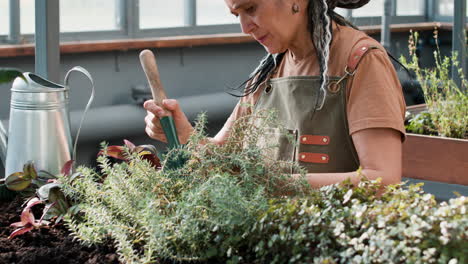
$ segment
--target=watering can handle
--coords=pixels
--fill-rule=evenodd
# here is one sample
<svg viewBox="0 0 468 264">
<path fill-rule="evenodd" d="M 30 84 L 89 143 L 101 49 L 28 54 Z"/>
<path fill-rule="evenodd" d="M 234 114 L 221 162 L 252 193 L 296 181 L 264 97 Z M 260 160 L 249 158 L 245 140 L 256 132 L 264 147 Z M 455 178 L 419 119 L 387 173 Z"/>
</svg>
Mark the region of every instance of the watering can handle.
<svg viewBox="0 0 468 264">
<path fill-rule="evenodd" d="M 95 92 L 95 88 L 93 79 L 91 75 L 87 70 L 80 66 L 76 66 L 69 70 L 66 75 L 64 82 L 65 82 L 65 86 L 68 87 L 70 73 L 75 71 L 79 72 L 83 74 L 90 80 L 92 87 L 91 94 L 89 98 L 88 102 L 82 115 L 80 123 L 78 128 L 73 147 L 72 160 L 76 161 L 76 152 L 77 144 L 82 125 L 83 125 L 84 119 L 94 99 Z"/>
</svg>

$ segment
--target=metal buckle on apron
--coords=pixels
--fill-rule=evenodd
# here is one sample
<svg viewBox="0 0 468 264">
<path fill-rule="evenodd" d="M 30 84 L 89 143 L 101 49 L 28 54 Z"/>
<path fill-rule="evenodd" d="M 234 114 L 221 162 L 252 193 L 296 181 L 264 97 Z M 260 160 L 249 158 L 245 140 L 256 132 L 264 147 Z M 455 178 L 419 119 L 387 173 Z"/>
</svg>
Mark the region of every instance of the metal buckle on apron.
<svg viewBox="0 0 468 264">
<path fill-rule="evenodd" d="M 348 69 L 348 66 L 346 66 L 344 70 L 346 74 L 344 75 L 347 76 L 353 76 L 355 73 L 356 69 L 354 69 L 354 71 L 350 73 Z"/>
<path fill-rule="evenodd" d="M 353 76 L 355 73 L 355 71 L 351 72 L 350 73 L 347 65 L 344 70 L 345 74 L 337 81 L 333 81 L 328 84 L 328 90 L 333 93 L 336 93 L 339 89 L 338 90 L 338 85 L 344 80 L 350 76 Z"/>
<path fill-rule="evenodd" d="M 272 89 L 272 85 L 269 83 L 268 83 L 265 88 L 264 91 L 267 95 L 268 94 L 270 93 Z"/>
</svg>

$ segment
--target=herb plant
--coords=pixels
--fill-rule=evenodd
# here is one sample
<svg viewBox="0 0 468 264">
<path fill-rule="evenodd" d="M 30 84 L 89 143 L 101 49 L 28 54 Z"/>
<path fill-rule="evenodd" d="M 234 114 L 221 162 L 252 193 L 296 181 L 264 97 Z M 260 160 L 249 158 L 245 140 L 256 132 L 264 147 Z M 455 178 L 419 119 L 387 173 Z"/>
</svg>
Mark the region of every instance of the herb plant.
<svg viewBox="0 0 468 264">
<path fill-rule="evenodd" d="M 161 169 L 156 168 L 152 163 L 126 148 L 125 162 L 113 164 L 106 154 L 108 147 L 104 145 L 102 155 L 98 157 L 99 169 L 80 167 L 78 177 L 73 180 L 69 177 L 60 177 L 63 192 L 75 206 L 77 213 L 65 215 L 65 221 L 75 237 L 86 244 L 95 244 L 113 239 L 122 263 L 189 263 L 210 261 L 216 263 L 408 263 L 466 263 L 468 254 L 468 235 L 467 198 L 461 197 L 438 205 L 432 195 L 423 193 L 418 185 L 405 188 L 400 185 L 391 186 L 379 197 L 380 181 L 362 180 L 358 187 L 348 182 L 312 190 L 303 178 L 293 179 L 287 172 L 293 169 L 301 171 L 298 166 L 290 162 L 275 162 L 264 156 L 265 148 L 274 148 L 274 145 L 259 146 L 255 143 L 265 132 L 267 127 L 276 126 L 274 113 L 256 113 L 259 123 L 245 117 L 235 123 L 228 141 L 221 146 L 206 142 L 203 132 L 204 117 L 196 124 L 196 131 L 185 148 L 171 150 L 162 161 Z M 183 167 L 173 169 L 165 167 L 172 155 L 183 155 L 189 158 Z"/>
<path fill-rule="evenodd" d="M 453 66 L 458 67 L 458 62 L 456 53 L 450 57 L 442 56 L 438 44 L 438 33 L 436 28 L 434 34 L 436 49 L 434 52 L 435 68 L 422 69 L 419 65 L 419 61 L 416 52 L 416 44 L 418 41 L 418 32 L 411 32 L 409 40 L 410 61 L 401 56 L 402 63 L 409 69 L 415 72 L 417 79 L 421 86 L 427 106 L 427 112 L 420 113 L 412 118 L 406 128 L 410 132 L 419 133 L 464 139 L 468 139 L 468 82 L 461 68 L 458 69 L 458 74 L 462 81 L 461 87 L 457 86 L 450 76 L 450 70 Z"/>
</svg>

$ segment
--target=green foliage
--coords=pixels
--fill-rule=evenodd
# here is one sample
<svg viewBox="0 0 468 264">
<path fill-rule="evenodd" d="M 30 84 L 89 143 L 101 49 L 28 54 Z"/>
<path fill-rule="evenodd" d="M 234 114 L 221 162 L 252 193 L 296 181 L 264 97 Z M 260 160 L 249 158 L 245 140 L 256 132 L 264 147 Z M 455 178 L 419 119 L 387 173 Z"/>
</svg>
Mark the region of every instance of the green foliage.
<svg viewBox="0 0 468 264">
<path fill-rule="evenodd" d="M 29 161 L 23 165 L 23 171 L 13 173 L 9 175 L 3 180 L 5 185 L 9 190 L 19 192 L 23 196 L 27 197 L 31 197 L 37 190 L 52 181 L 56 180 L 57 177 L 48 172 L 43 170 L 37 171 L 33 161 Z"/>
<path fill-rule="evenodd" d="M 60 222 L 64 215 L 69 212 L 70 206 L 67 199 L 61 190 L 61 184 L 57 182 L 57 177 L 44 170 L 37 171 L 32 160 L 23 165 L 23 171 L 13 173 L 0 181 L 0 200 L 6 202 L 11 200 L 18 194 L 28 198 L 28 202 L 21 214 L 21 221 L 10 225 L 18 228 L 10 234 L 9 239 L 13 239 L 15 237 L 26 233 L 35 229 L 48 228 L 50 224 Z M 31 208 L 39 204 L 46 204 L 39 220 L 36 220 L 33 212 Z M 64 166 L 61 173 L 66 177 L 75 178 L 76 174 L 70 176 L 73 161 L 69 161 Z"/>
<path fill-rule="evenodd" d="M 26 81 L 21 71 L 17 69 L 13 68 L 1 68 L 0 66 L 0 84 L 7 83 L 8 83 L 14 80 L 15 78 L 20 77 Z"/>
<path fill-rule="evenodd" d="M 255 144 L 268 126 L 276 126 L 274 114 L 258 113 L 260 122 L 242 119 L 235 123 L 229 140 L 223 145 L 208 143 L 203 133 L 204 118 L 197 123 L 196 131 L 185 148 L 172 150 L 168 155 L 183 155 L 189 158 L 183 167 L 175 169 L 164 168 L 169 157 L 162 161 L 162 169 L 156 170 L 149 161 L 127 149 L 127 162 L 112 164 L 105 154 L 106 146 L 98 159 L 99 171 L 84 167 L 79 168 L 80 175 L 76 178 L 61 177 L 62 190 L 74 205 L 76 213 L 65 216 L 66 223 L 75 236 L 84 243 L 94 244 L 112 239 L 115 243 L 122 263 L 141 263 L 211 261 L 217 263 L 435 263 L 457 259 L 460 263 L 467 262 L 468 238 L 467 198 L 461 197 L 439 206 L 430 194 L 423 194 L 418 185 L 406 190 L 399 185 L 390 187 L 383 196 L 376 196 L 381 183 L 363 180 L 357 188 L 348 182 L 312 191 L 303 178 L 294 179 L 284 171 L 301 170 L 296 165 L 286 162 L 274 162 L 263 156 L 264 150 L 275 146 L 260 147 Z"/>
<path fill-rule="evenodd" d="M 466 263 L 468 250 L 468 219 L 466 215 L 467 199 L 463 197 L 438 205 L 430 194 L 423 194 L 419 186 L 412 186 L 407 190 L 395 185 L 384 195 L 377 199 L 363 199 L 366 195 L 356 195 L 356 192 L 364 192 L 376 184 L 364 181 L 358 188 L 350 189 L 333 186 L 322 188 L 318 197 L 298 200 L 292 199 L 275 201 L 268 211 L 254 227 L 257 236 L 249 248 L 256 253 L 251 260 L 252 263 L 285 263 L 287 259 L 289 263 L 446 263 L 453 258 L 462 263 Z"/>
<path fill-rule="evenodd" d="M 466 92 L 468 88 L 468 82 L 461 68 L 457 71 L 462 80 L 462 84 L 459 88 L 450 76 L 450 70 L 453 64 L 458 69 L 457 53 L 449 57 L 441 57 L 439 45 L 434 52 L 434 56 L 436 67 L 434 68 L 422 69 L 419 65 L 418 58 L 416 54 L 416 44 L 418 40 L 418 32 L 411 33 L 409 41 L 410 61 L 406 61 L 405 57 L 401 57 L 402 63 L 409 69 L 414 71 L 423 91 L 428 110 L 426 114 L 413 117 L 406 128 L 410 132 L 419 133 L 464 139 L 468 139 L 468 93 Z M 434 36 L 437 44 L 438 33 L 436 29 Z"/>
<path fill-rule="evenodd" d="M 32 161 L 28 161 L 23 167 L 23 171 L 21 172 L 16 172 L 9 175 L 5 178 L 5 184 L 7 188 L 13 191 L 22 191 L 30 187 L 33 181 L 38 179 L 38 175 L 34 167 L 34 163 Z"/>
<path fill-rule="evenodd" d="M 415 115 L 409 119 L 408 123 L 406 126 L 406 131 L 413 133 L 425 135 L 432 135 L 436 136 L 439 135 L 437 129 L 434 124 L 432 120 L 432 115 L 428 112 L 424 111 L 420 113 Z"/>
</svg>

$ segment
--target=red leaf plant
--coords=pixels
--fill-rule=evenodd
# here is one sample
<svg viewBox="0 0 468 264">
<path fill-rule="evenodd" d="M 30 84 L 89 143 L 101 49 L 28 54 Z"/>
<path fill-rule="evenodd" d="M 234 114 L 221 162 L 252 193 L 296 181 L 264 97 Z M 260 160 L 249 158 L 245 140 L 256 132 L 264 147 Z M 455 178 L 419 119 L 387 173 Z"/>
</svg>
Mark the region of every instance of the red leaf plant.
<svg viewBox="0 0 468 264">
<path fill-rule="evenodd" d="M 156 168 L 161 168 L 161 163 L 159 157 L 157 156 L 157 152 L 156 148 L 152 145 L 139 145 L 137 146 L 128 140 L 124 140 L 124 146 L 119 146 L 115 145 L 109 146 L 99 152 L 97 156 L 104 155 L 120 160 L 127 162 L 129 161 L 127 154 L 125 149 L 127 148 L 130 153 L 137 153 L 142 159 L 146 160 Z"/>
<path fill-rule="evenodd" d="M 61 173 L 66 176 L 70 176 L 72 174 L 73 170 L 74 160 L 71 160 L 67 161 L 64 165 L 61 170 Z"/>
<path fill-rule="evenodd" d="M 11 239 L 16 236 L 21 235 L 30 231 L 34 229 L 44 228 L 48 228 L 49 222 L 47 221 L 43 221 L 42 218 L 40 220 L 36 220 L 34 215 L 31 210 L 32 207 L 38 204 L 44 203 L 39 198 L 35 197 L 30 199 L 21 214 L 21 221 L 11 224 L 12 227 L 17 227 L 17 229 L 12 232 L 8 238 Z"/>
<path fill-rule="evenodd" d="M 12 227 L 17 227 L 17 229 L 12 232 L 8 238 L 11 239 L 17 236 L 22 235 L 34 229 L 49 228 L 51 222 L 46 220 L 54 219 L 55 224 L 59 222 L 70 207 L 66 198 L 60 190 L 60 185 L 57 181 L 56 176 L 45 171 L 41 171 L 43 177 L 42 181 L 45 183 L 36 184 L 35 187 L 37 188 L 35 192 L 37 196 L 33 197 L 28 201 L 26 206 L 23 210 L 20 217 L 21 221 L 11 224 Z M 66 176 L 71 177 L 75 177 L 79 176 L 78 173 L 72 174 L 74 161 L 70 159 L 62 168 L 61 173 Z M 46 204 L 40 219 L 36 220 L 31 208 L 38 204 Z M 31 163 L 28 168 L 28 173 L 23 173 L 26 175 L 37 174 L 33 164 Z"/>
</svg>

